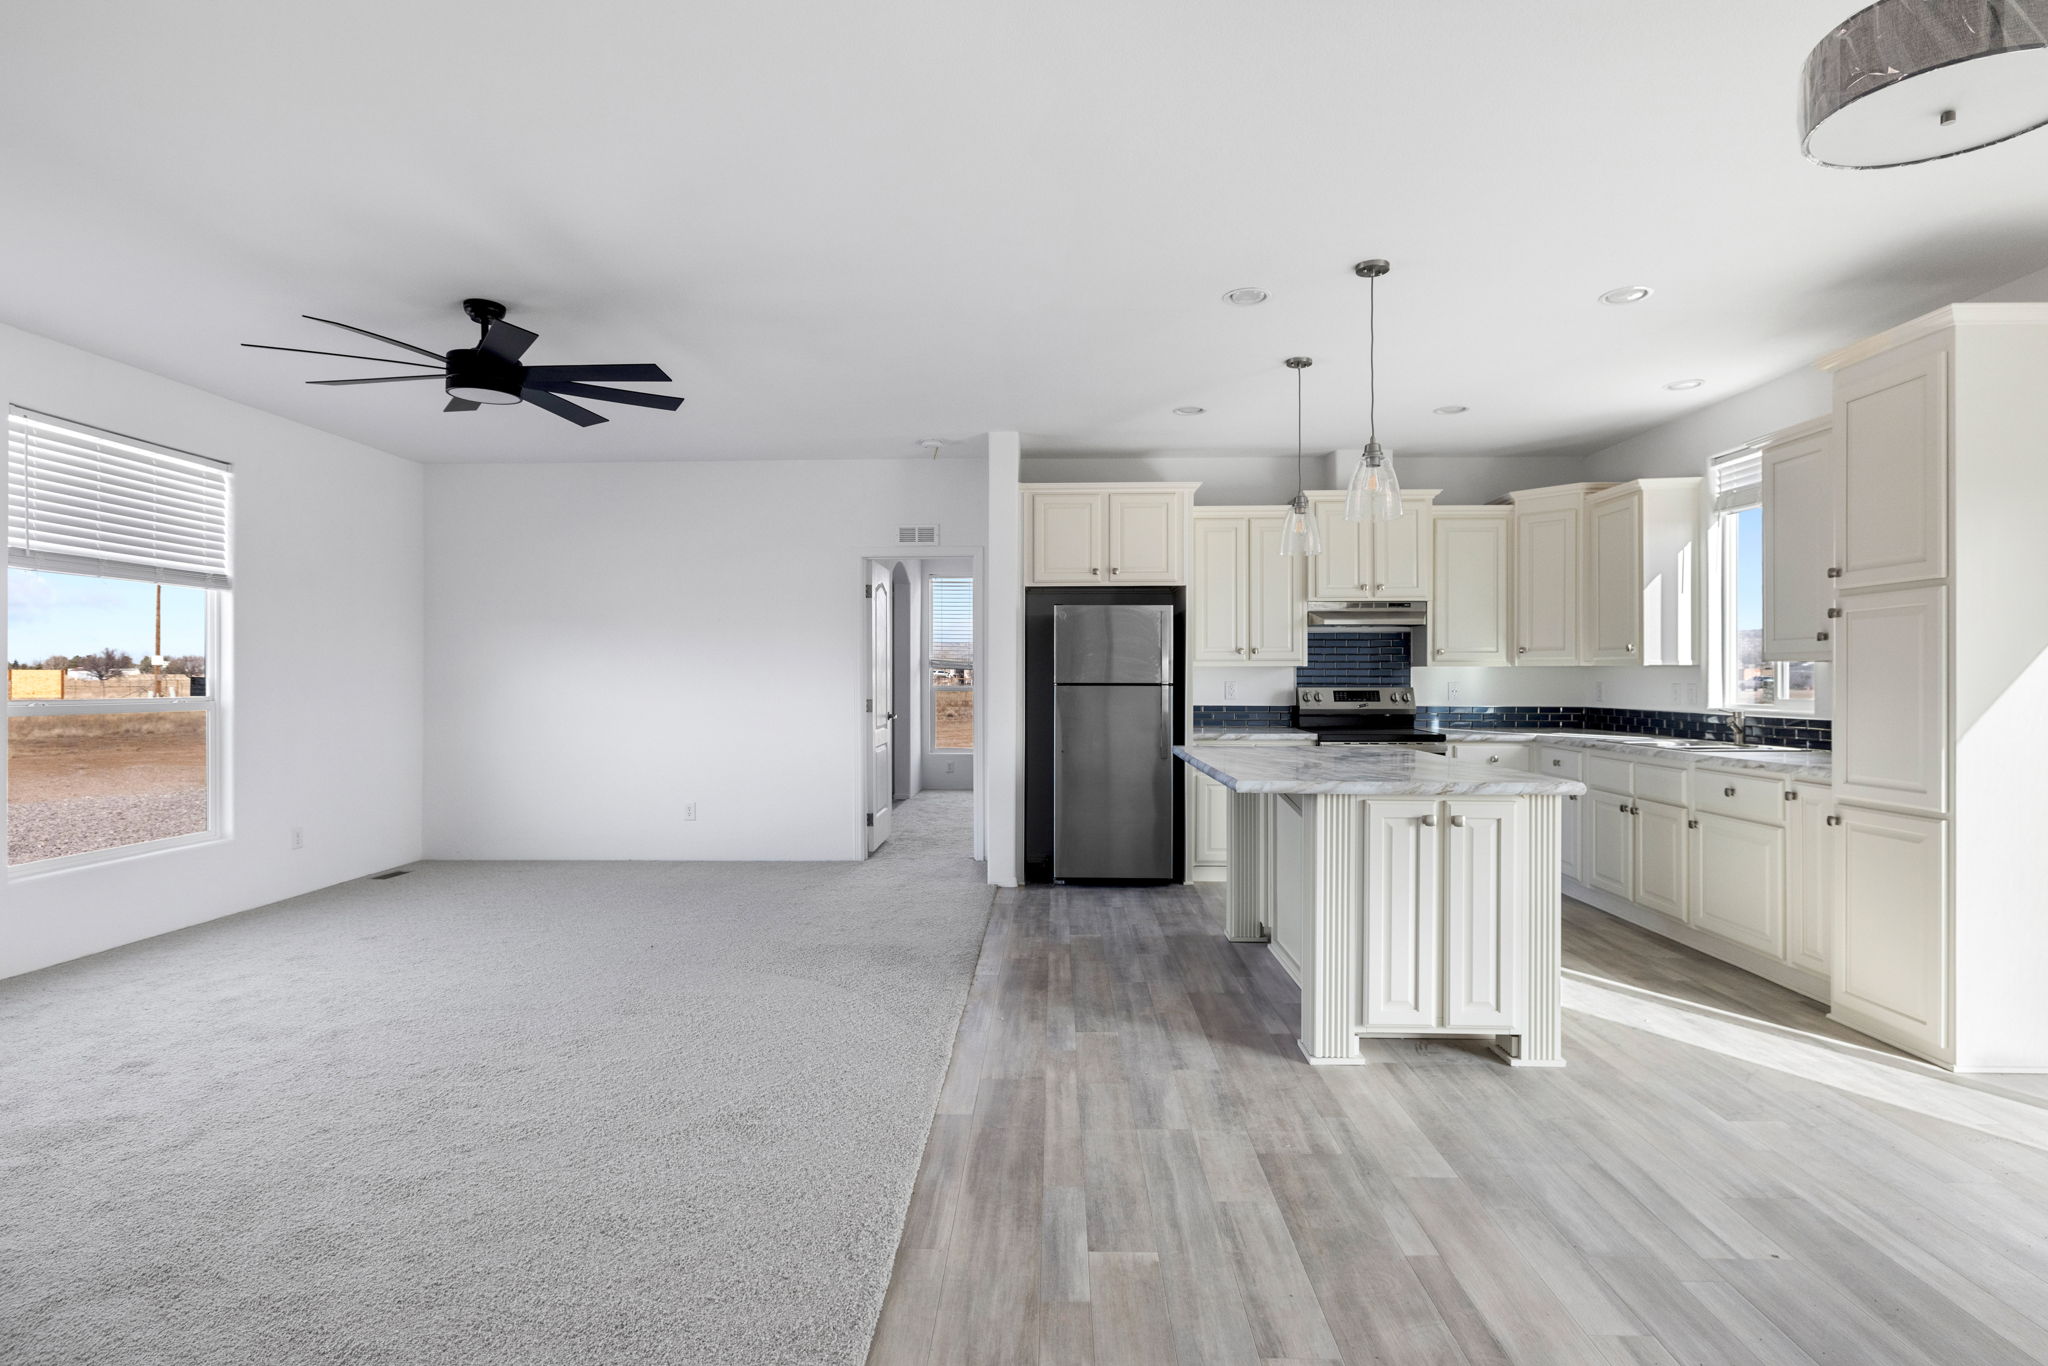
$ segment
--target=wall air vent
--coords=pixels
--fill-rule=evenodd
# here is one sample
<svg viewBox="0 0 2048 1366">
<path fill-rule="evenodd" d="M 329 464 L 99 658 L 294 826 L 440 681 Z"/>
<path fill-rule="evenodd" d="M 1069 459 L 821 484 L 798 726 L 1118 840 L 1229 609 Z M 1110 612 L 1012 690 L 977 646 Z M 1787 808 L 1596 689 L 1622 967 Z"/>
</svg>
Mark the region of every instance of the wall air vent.
<svg viewBox="0 0 2048 1366">
<path fill-rule="evenodd" d="M 900 526 L 898 530 L 898 543 L 916 545 L 936 545 L 940 543 L 939 527 L 935 525 L 923 526 Z"/>
</svg>

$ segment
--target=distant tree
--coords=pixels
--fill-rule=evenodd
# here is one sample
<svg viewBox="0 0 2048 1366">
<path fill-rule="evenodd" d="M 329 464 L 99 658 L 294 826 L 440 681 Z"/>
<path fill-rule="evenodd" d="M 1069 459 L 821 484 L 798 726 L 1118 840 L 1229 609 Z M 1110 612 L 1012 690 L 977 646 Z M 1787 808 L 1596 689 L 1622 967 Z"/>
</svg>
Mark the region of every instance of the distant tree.
<svg viewBox="0 0 2048 1366">
<path fill-rule="evenodd" d="M 70 658 L 62 655 L 53 655 L 43 660 L 40 667 L 44 669 L 64 671 L 73 666 Z"/>
<path fill-rule="evenodd" d="M 166 674 L 175 674 L 196 677 L 204 676 L 206 672 L 205 658 L 201 655 L 168 656 L 164 667 Z"/>
<path fill-rule="evenodd" d="M 76 657 L 70 662 L 72 667 L 88 672 L 96 679 L 104 681 L 116 675 L 123 669 L 134 667 L 133 657 L 112 647 L 106 647 L 95 654 Z"/>
</svg>

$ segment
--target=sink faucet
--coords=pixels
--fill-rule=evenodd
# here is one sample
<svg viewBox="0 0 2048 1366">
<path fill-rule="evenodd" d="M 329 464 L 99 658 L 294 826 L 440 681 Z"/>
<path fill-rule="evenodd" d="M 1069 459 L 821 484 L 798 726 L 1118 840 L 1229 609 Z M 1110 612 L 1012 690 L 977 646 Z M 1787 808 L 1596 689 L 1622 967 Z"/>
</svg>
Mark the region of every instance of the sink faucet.
<svg viewBox="0 0 2048 1366">
<path fill-rule="evenodd" d="M 1744 715 L 1739 711 L 1730 711 L 1728 718 L 1728 725 L 1732 743 L 1739 746 L 1747 744 L 1745 729 L 1746 723 Z"/>
</svg>

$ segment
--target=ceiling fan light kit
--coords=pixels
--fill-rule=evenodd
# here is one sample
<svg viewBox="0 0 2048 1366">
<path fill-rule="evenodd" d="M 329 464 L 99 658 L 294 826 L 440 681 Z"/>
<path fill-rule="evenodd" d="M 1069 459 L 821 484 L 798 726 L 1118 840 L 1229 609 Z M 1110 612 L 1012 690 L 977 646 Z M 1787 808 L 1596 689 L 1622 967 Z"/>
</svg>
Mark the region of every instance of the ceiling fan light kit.
<svg viewBox="0 0 2048 1366">
<path fill-rule="evenodd" d="M 505 321 L 506 307 L 493 300 L 474 298 L 463 301 L 464 312 L 482 329 L 476 346 L 439 353 L 341 322 L 302 314 L 309 320 L 337 327 L 434 360 L 436 367 L 416 361 L 250 343 L 246 347 L 365 360 L 416 367 L 427 373 L 306 381 L 314 385 L 337 386 L 442 379 L 447 397 L 446 412 L 470 412 L 484 406 L 506 406 L 525 403 L 587 428 L 609 419 L 569 399 L 576 398 L 673 411 L 681 406 L 683 398 L 608 387 L 588 381 L 674 382 L 655 364 L 619 364 L 527 366 L 522 357 L 538 339 L 537 334 Z"/>
<path fill-rule="evenodd" d="M 1816 46 L 1805 63 L 1801 113 L 1801 147 L 1808 159 L 1833 168 L 1874 169 L 1923 163 L 1983 148 L 2048 124 L 2048 0 L 1879 0 L 1841 23 Z"/>
</svg>

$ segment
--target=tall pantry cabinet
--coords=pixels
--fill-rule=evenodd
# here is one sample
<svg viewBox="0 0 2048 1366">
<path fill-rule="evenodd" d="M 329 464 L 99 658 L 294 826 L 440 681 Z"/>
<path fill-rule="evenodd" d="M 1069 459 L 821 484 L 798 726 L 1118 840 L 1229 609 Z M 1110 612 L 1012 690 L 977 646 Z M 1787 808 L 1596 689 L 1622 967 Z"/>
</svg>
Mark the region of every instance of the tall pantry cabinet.
<svg viewBox="0 0 2048 1366">
<path fill-rule="evenodd" d="M 1923 1056 L 1967 1071 L 2048 1070 L 2048 995 L 2039 978 L 2048 958 L 2048 900 L 2040 834 L 2048 825 L 2048 573 L 2041 572 L 2043 510 L 2048 508 L 2048 304 L 1960 304 L 1938 311 L 1823 360 L 1836 377 L 1832 421 L 1839 540 L 1825 573 L 1834 592 L 1834 788 L 1839 890 L 1832 987 L 1833 1018 Z"/>
</svg>

